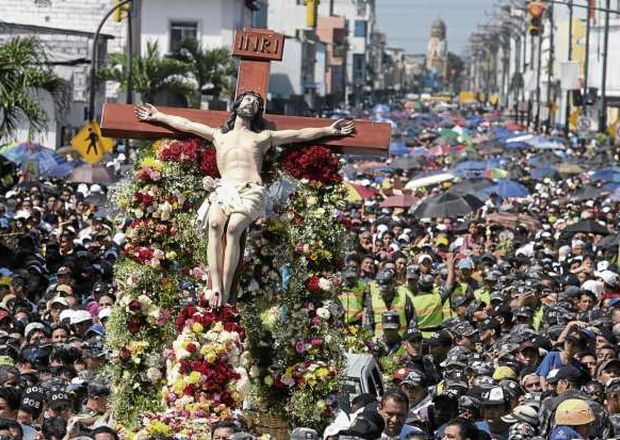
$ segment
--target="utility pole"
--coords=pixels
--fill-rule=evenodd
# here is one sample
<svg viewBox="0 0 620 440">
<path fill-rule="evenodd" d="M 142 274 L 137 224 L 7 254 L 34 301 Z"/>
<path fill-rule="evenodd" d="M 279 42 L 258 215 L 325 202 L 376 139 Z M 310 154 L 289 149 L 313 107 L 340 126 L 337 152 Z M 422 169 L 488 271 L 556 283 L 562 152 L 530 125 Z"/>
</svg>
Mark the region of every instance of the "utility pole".
<svg viewBox="0 0 620 440">
<path fill-rule="evenodd" d="M 573 40 L 572 36 L 573 30 L 573 0 L 569 0 L 569 5 L 568 3 L 569 11 L 568 36 L 568 61 L 572 61 L 572 48 Z M 570 114 L 571 110 L 570 95 L 571 90 L 567 89 L 566 94 L 565 122 L 565 135 L 568 136 L 570 129 Z"/>
<path fill-rule="evenodd" d="M 591 27 L 591 21 L 590 12 L 589 8 L 586 17 L 586 31 L 585 54 L 584 77 L 583 107 L 583 112 L 587 117 L 587 109 L 588 103 L 587 103 L 589 72 L 590 41 Z"/>
<path fill-rule="evenodd" d="M 536 107 L 535 125 L 535 129 L 538 130 L 540 125 L 541 96 L 541 88 L 542 54 L 542 43 L 543 39 L 542 36 L 543 32 L 540 32 L 538 38 L 538 45 L 537 68 L 536 97 L 536 101 L 537 109 Z"/>
<path fill-rule="evenodd" d="M 95 89 L 98 64 L 98 43 L 100 34 L 103 26 L 109 17 L 118 9 L 132 2 L 134 0 L 123 0 L 112 7 L 104 16 L 100 22 L 93 37 L 92 49 L 91 56 L 90 77 L 89 104 L 88 113 L 88 117 L 91 121 L 95 119 L 95 113 L 94 109 L 95 105 Z"/>
<path fill-rule="evenodd" d="M 604 31 L 604 49 L 602 70 L 601 89 L 601 107 L 599 123 L 599 133 L 606 133 L 607 123 L 607 107 L 606 86 L 607 74 L 608 52 L 609 37 L 610 17 L 610 12 L 609 12 L 611 0 L 606 0 L 605 24 Z"/>
<path fill-rule="evenodd" d="M 555 48 L 554 45 L 554 26 L 553 5 L 550 5 L 549 10 L 550 32 L 549 53 L 547 70 L 547 99 L 546 97 L 548 111 L 548 115 L 546 127 L 547 133 L 551 130 L 553 121 L 551 107 L 551 102 L 552 98 L 551 87 L 552 73 L 554 62 L 555 62 L 554 57 Z"/>
</svg>

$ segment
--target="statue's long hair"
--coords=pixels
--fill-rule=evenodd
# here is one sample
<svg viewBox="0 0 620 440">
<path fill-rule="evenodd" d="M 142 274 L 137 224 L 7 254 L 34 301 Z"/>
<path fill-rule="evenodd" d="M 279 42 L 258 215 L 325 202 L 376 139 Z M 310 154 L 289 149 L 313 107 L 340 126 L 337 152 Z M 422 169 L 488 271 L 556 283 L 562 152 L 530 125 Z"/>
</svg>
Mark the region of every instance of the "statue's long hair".
<svg viewBox="0 0 620 440">
<path fill-rule="evenodd" d="M 235 121 L 237 116 L 236 112 L 245 96 L 251 95 L 257 98 L 259 104 L 257 113 L 251 121 L 250 126 L 250 130 L 257 133 L 261 132 L 265 126 L 265 122 L 263 118 L 265 107 L 264 100 L 258 92 L 252 91 L 245 91 L 234 101 L 229 119 L 225 122 L 221 128 L 222 133 L 226 133 L 233 129 Z"/>
</svg>

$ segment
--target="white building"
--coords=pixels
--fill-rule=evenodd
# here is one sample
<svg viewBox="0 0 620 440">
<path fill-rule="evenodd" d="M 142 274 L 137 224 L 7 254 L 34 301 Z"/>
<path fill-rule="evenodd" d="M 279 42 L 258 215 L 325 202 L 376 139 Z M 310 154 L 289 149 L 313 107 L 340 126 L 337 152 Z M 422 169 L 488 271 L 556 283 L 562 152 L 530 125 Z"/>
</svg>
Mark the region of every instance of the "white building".
<svg viewBox="0 0 620 440">
<path fill-rule="evenodd" d="M 272 104 L 276 112 L 299 114 L 308 112 L 319 104 L 319 98 L 325 97 L 326 45 L 320 41 L 314 29 L 306 27 L 306 13 L 307 9 L 303 1 L 283 0 L 269 0 L 267 27 L 285 35 L 284 53 L 282 62 L 271 63 L 270 92 Z"/>
<path fill-rule="evenodd" d="M 264 27 L 266 19 L 266 0 L 249 1 L 243 0 L 178 0 L 171 2 L 160 0 L 134 0 L 135 16 L 133 21 L 134 37 L 134 52 L 145 48 L 147 41 L 158 41 L 161 52 L 167 54 L 174 50 L 184 38 L 193 37 L 199 39 L 208 48 L 231 46 L 235 29 L 249 26 Z M 90 59 L 93 33 L 104 16 L 117 1 L 109 0 L 0 0 L 0 19 L 5 23 L 4 30 L 0 29 L 0 41 L 16 33 L 15 29 L 19 28 L 19 34 L 39 35 L 45 41 L 54 40 L 47 46 L 56 58 L 67 59 L 75 56 Z M 67 116 L 56 115 L 51 107 L 45 104 L 49 117 L 49 130 L 35 139 L 50 147 L 58 147 L 67 143 L 74 131 L 85 122 L 88 103 L 89 65 L 87 61 L 71 69 L 57 68 L 59 74 L 71 82 L 73 100 Z M 127 51 L 127 21 L 118 23 L 109 18 L 102 29 L 108 52 Z M 124 99 L 116 94 L 117 88 L 108 85 L 107 90 L 102 87 L 98 91 L 95 108 L 96 118 L 100 117 L 100 113 L 104 99 Z M 18 134 L 21 141 L 27 137 L 28 127 L 24 127 Z M 104 62 L 105 46 L 99 50 L 100 62 Z M 254 13 L 250 8 L 255 3 L 260 9 Z M 64 40 L 61 44 L 55 42 L 60 39 Z M 67 37 L 57 37 L 63 34 Z"/>
</svg>

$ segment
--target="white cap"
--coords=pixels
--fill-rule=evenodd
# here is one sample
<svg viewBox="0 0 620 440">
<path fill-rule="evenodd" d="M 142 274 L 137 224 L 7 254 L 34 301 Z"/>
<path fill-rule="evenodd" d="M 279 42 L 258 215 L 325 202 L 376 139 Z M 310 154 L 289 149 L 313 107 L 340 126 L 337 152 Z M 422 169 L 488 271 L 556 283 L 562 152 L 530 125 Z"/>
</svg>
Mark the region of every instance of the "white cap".
<svg viewBox="0 0 620 440">
<path fill-rule="evenodd" d="M 24 336 L 27 338 L 32 331 L 39 330 L 44 330 L 47 328 L 46 327 L 43 323 L 39 322 L 33 322 L 28 324 L 25 328 L 24 332 Z"/>
<path fill-rule="evenodd" d="M 600 282 L 593 280 L 587 280 L 582 284 L 581 289 L 584 290 L 594 293 L 597 297 L 603 290 L 603 286 Z"/>
<path fill-rule="evenodd" d="M 110 317 L 112 310 L 112 308 L 110 307 L 105 307 L 100 310 L 98 314 L 99 319 L 102 320 Z"/>
<path fill-rule="evenodd" d="M 604 283 L 609 285 L 613 287 L 620 287 L 620 276 L 616 273 L 609 270 L 605 270 L 599 273 L 599 277 L 603 280 Z"/>
<path fill-rule="evenodd" d="M 418 264 L 422 264 L 427 258 L 432 264 L 432 258 L 430 255 L 426 254 L 422 254 L 418 257 L 417 262 Z"/>
<path fill-rule="evenodd" d="M 59 316 L 59 319 L 61 322 L 67 319 L 71 320 L 73 315 L 74 311 L 70 309 L 66 309 L 62 311 Z"/>
<path fill-rule="evenodd" d="M 91 315 L 88 311 L 84 310 L 75 310 L 71 316 L 70 324 L 73 325 L 92 320 L 92 316 Z"/>
</svg>

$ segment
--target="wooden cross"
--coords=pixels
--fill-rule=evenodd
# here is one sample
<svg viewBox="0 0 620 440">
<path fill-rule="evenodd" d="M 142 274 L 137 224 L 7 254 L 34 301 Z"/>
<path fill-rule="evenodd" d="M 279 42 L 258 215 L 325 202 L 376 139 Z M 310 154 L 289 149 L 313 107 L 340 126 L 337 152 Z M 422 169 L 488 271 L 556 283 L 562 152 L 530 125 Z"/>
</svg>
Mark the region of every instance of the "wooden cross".
<svg viewBox="0 0 620 440">
<path fill-rule="evenodd" d="M 247 90 L 257 91 L 266 101 L 267 96 L 271 61 L 282 61 L 284 45 L 284 36 L 273 31 L 261 29 L 243 29 L 236 33 L 232 55 L 240 58 L 236 96 Z M 107 137 L 143 139 L 158 139 L 166 137 L 180 138 L 191 136 L 154 123 L 137 121 L 132 105 L 105 103 L 101 123 L 101 133 Z M 387 156 L 392 128 L 389 124 L 355 120 L 356 133 L 350 137 L 329 138 L 313 143 L 327 146 L 335 152 Z M 220 127 L 230 116 L 229 112 L 164 107 L 160 107 L 161 111 L 168 114 L 182 116 L 196 122 L 205 124 L 212 127 Z M 275 115 L 265 115 L 268 129 L 298 129 L 310 127 L 328 127 L 333 121 L 328 119 Z"/>
</svg>

